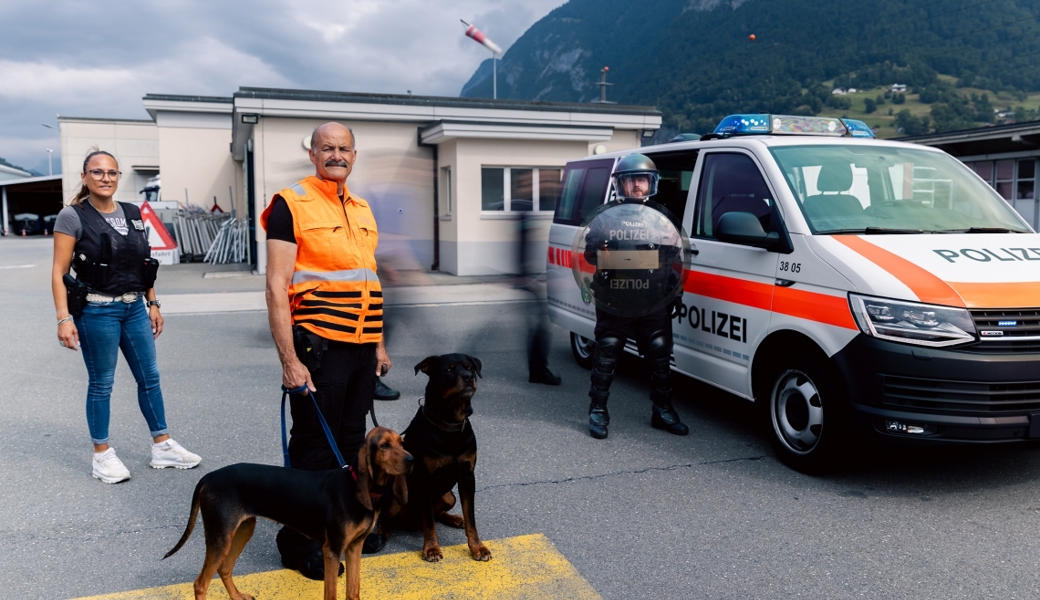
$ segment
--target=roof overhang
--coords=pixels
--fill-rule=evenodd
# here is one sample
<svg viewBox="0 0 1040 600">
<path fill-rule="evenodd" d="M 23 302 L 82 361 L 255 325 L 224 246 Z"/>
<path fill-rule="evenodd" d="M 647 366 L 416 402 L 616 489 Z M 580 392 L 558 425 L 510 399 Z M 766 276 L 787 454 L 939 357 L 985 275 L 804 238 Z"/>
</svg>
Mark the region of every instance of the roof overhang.
<svg viewBox="0 0 1040 600">
<path fill-rule="evenodd" d="M 234 96 L 233 137 L 232 151 L 236 161 L 244 158 L 246 142 L 251 138 L 254 124 L 264 118 L 289 118 L 336 121 L 371 121 L 413 123 L 422 128 L 423 144 L 456 138 L 479 138 L 593 141 L 609 140 L 614 130 L 654 131 L 661 127 L 662 114 L 652 107 L 616 105 L 565 103 L 373 94 L 242 88 Z"/>
<path fill-rule="evenodd" d="M 931 146 L 939 148 L 956 157 L 993 155 L 1019 152 L 1040 148 L 1040 122 L 1029 122 L 995 126 L 903 138 L 897 140 Z"/>
<path fill-rule="evenodd" d="M 503 123 L 439 121 L 422 128 L 420 132 L 420 141 L 424 144 L 438 144 L 453 139 L 541 140 L 591 142 L 606 141 L 610 140 L 613 134 L 613 129 L 609 127 L 590 127 L 559 125 L 508 124 Z"/>
<path fill-rule="evenodd" d="M 144 108 L 155 121 L 160 111 L 180 113 L 229 114 L 233 113 L 233 99 L 229 97 L 189 96 L 153 94 L 147 94 L 143 99 Z"/>
<path fill-rule="evenodd" d="M 63 175 L 59 174 L 54 175 L 33 177 L 28 177 L 6 180 L 0 180 L 0 187 L 13 187 L 26 184 L 31 184 L 55 181 L 61 181 Z"/>
</svg>

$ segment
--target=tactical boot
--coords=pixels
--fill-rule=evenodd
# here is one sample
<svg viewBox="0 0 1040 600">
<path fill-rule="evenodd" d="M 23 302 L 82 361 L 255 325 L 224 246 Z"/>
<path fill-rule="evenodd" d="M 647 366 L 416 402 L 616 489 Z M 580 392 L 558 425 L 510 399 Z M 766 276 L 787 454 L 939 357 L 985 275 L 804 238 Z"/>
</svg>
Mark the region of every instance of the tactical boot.
<svg viewBox="0 0 1040 600">
<path fill-rule="evenodd" d="M 686 425 L 682 423 L 678 414 L 674 409 L 670 402 L 666 405 L 653 404 L 651 422 L 652 427 L 666 431 L 672 434 L 685 436 L 689 433 L 689 429 Z"/>
<path fill-rule="evenodd" d="M 589 415 L 589 431 L 591 436 L 596 439 L 604 439 L 608 436 L 609 414 L 605 404 L 597 404 L 594 402 L 590 404 Z"/>
</svg>

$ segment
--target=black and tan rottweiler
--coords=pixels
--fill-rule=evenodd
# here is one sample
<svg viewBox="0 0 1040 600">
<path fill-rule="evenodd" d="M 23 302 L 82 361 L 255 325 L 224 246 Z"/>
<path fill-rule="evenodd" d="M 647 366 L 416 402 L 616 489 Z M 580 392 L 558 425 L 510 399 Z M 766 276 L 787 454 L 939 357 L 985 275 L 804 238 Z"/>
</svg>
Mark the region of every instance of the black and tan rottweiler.
<svg viewBox="0 0 1040 600">
<path fill-rule="evenodd" d="M 340 556 L 345 554 L 347 599 L 359 600 L 361 547 L 384 503 L 383 494 L 392 489 L 394 500 L 401 505 L 408 502 L 405 476 L 411 469 L 414 460 L 405 450 L 400 436 L 390 429 L 378 427 L 371 430 L 357 456 L 356 466 L 328 471 L 305 471 L 268 465 L 238 463 L 209 473 L 200 480 L 194 491 L 188 524 L 181 538 L 164 559 L 177 552 L 191 535 L 198 513 L 202 513 L 206 544 L 206 555 L 202 570 L 194 582 L 195 600 L 205 600 L 213 575 L 218 572 L 231 600 L 253 600 L 253 596 L 239 592 L 231 579 L 235 562 L 253 533 L 258 516 L 284 524 L 315 540 L 322 541 L 325 561 L 324 599 L 335 600 Z"/>
<path fill-rule="evenodd" d="M 476 379 L 481 376 L 481 361 L 464 353 L 427 357 L 414 368 L 417 375 L 420 371 L 429 376 L 423 403 L 403 435 L 405 449 L 415 457 L 414 470 L 408 475 L 409 503 L 397 517 L 396 522 L 420 523 L 424 540 L 422 554 L 424 561 L 437 562 L 443 557 L 437 538 L 435 520 L 455 528 L 464 527 L 470 552 L 475 560 L 486 561 L 491 559 L 491 552 L 479 539 L 474 517 L 475 478 L 474 473 L 477 457 L 477 443 L 469 418 L 472 413 L 471 400 L 476 390 Z M 452 490 L 457 484 L 461 500 L 462 517 L 447 513 L 457 502 Z M 391 514 L 400 507 L 390 509 Z"/>
</svg>

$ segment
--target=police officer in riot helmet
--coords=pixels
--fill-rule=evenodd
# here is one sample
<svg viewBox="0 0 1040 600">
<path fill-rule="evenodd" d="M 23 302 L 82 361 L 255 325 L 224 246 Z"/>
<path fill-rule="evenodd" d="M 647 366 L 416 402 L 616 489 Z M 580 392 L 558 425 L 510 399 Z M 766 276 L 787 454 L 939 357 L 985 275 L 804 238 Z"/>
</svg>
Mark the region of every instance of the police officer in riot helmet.
<svg viewBox="0 0 1040 600">
<path fill-rule="evenodd" d="M 590 282 L 590 288 L 597 296 L 595 337 L 596 341 L 590 387 L 589 430 L 592 437 L 603 440 L 608 434 L 609 417 L 607 402 L 617 363 L 628 339 L 635 340 L 651 371 L 651 426 L 678 435 L 686 435 L 689 431 L 673 407 L 670 377 L 670 361 L 672 350 L 671 308 L 675 297 L 660 292 L 666 289 L 681 290 L 676 270 L 667 268 L 649 269 L 639 292 L 619 292 L 607 298 L 606 285 L 612 279 L 611 288 L 630 287 L 618 275 L 624 271 L 614 270 L 606 262 L 611 255 L 611 237 L 656 239 L 657 243 L 637 245 L 627 248 L 653 249 L 652 258 L 665 267 L 680 248 L 676 227 L 657 210 L 663 208 L 649 200 L 657 191 L 659 173 L 652 160 L 643 154 L 631 154 L 618 161 L 612 175 L 617 204 L 641 204 L 642 214 L 656 218 L 640 218 L 637 223 L 621 221 L 627 226 L 643 226 L 643 230 L 629 228 L 622 236 L 603 230 L 616 226 L 618 219 L 595 217 L 588 225 L 584 255 L 587 261 L 597 267 L 596 281 Z M 619 253 L 616 246 L 612 256 L 624 254 L 627 261 L 632 253 Z M 608 204 L 602 215 L 609 216 L 611 208 Z M 630 206 L 614 214 L 637 208 Z M 646 228 L 657 229 L 649 233 Z"/>
</svg>

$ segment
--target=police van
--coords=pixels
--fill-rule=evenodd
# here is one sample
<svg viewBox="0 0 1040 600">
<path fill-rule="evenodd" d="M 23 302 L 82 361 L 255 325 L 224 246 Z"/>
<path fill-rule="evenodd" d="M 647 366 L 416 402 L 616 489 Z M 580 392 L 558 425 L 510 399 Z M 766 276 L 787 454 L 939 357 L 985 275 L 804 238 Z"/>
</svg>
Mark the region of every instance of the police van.
<svg viewBox="0 0 1040 600">
<path fill-rule="evenodd" d="M 690 265 L 673 318 L 673 369 L 760 405 L 777 456 L 789 466 L 808 473 L 834 466 L 851 434 L 865 433 L 904 439 L 972 443 L 1012 442 L 1040 438 L 1040 236 L 987 184 L 959 161 L 934 148 L 877 139 L 864 123 L 847 119 L 757 115 L 727 116 L 713 133 L 697 139 L 587 157 L 567 164 L 549 238 L 547 280 L 550 320 L 570 331 L 573 355 L 585 368 L 591 367 L 596 313 L 592 295 L 578 283 L 595 269 L 576 250 L 576 235 L 586 216 L 613 197 L 610 174 L 617 159 L 637 151 L 650 156 L 661 173 L 656 200 L 679 218 L 690 239 Z"/>
</svg>

